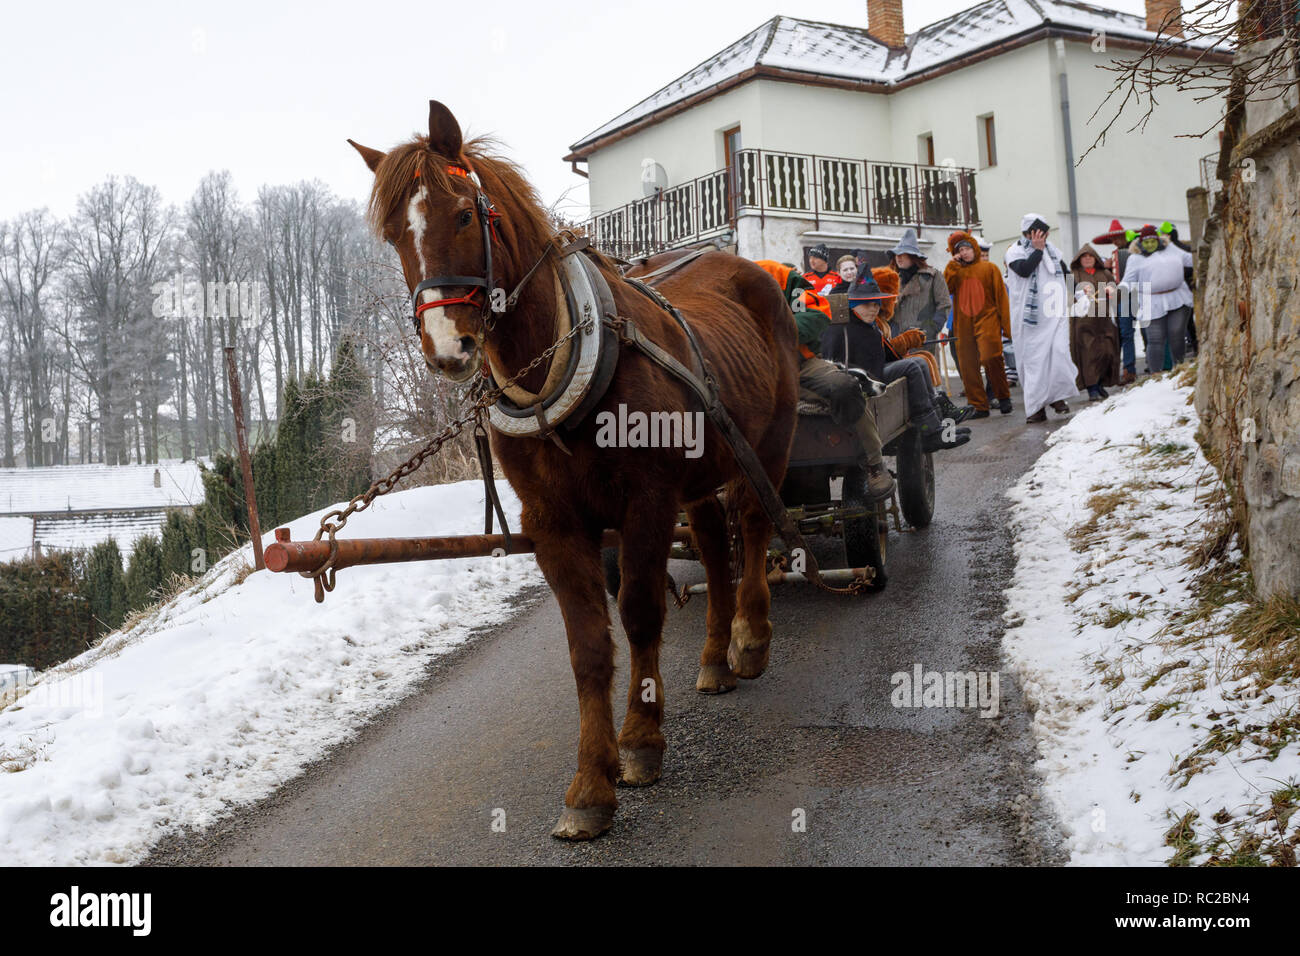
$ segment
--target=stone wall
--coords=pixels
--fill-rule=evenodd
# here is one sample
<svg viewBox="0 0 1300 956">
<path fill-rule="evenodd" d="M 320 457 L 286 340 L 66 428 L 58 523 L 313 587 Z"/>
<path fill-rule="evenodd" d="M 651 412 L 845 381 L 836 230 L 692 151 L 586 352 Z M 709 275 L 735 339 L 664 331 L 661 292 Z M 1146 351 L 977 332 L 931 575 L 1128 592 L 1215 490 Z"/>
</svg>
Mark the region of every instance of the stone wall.
<svg viewBox="0 0 1300 956">
<path fill-rule="evenodd" d="M 1218 174 L 1225 187 L 1217 195 L 1197 251 L 1196 322 L 1200 343 L 1196 402 L 1207 440 L 1228 483 L 1260 596 L 1283 592 L 1300 596 L 1300 233 L 1300 108 L 1279 109 L 1277 102 L 1253 104 L 1248 101 L 1230 111 Z"/>
</svg>

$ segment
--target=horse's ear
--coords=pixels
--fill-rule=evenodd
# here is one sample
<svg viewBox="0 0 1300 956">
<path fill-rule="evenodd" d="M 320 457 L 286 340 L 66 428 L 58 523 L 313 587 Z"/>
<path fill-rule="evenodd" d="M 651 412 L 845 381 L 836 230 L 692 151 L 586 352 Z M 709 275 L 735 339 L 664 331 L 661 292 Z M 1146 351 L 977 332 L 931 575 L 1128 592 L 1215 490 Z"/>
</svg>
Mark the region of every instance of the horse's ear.
<svg viewBox="0 0 1300 956">
<path fill-rule="evenodd" d="M 362 157 L 369 169 L 373 172 L 377 171 L 378 166 L 386 156 L 386 153 L 359 144 L 349 138 L 347 142 L 356 149 Z"/>
<path fill-rule="evenodd" d="M 462 146 L 462 136 L 459 123 L 449 109 L 439 101 L 431 100 L 429 104 L 429 149 L 434 152 L 449 159 L 456 160 L 460 158 Z"/>
</svg>

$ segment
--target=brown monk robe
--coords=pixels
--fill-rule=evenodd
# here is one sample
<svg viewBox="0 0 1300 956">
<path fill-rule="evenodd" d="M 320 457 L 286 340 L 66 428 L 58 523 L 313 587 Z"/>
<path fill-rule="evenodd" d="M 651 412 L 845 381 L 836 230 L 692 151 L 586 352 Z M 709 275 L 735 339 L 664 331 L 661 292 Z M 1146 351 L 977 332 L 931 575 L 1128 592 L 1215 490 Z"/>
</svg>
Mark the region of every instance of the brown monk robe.
<svg viewBox="0 0 1300 956">
<path fill-rule="evenodd" d="M 1103 264 L 1103 259 L 1090 244 L 1084 244 L 1070 265 L 1077 290 L 1084 292 L 1084 298 L 1077 298 L 1072 309 L 1070 323 L 1070 354 L 1078 370 L 1076 385 L 1081 390 L 1088 389 L 1095 398 L 1099 394 L 1098 387 L 1119 385 L 1121 376 L 1121 356 L 1119 331 L 1114 318 L 1114 306 L 1109 295 L 1116 281 L 1113 275 Z"/>
<path fill-rule="evenodd" d="M 1010 388 L 1006 374 L 1002 348 L 1003 337 L 1010 338 L 1010 312 L 1008 295 L 1000 270 L 992 262 L 980 260 L 978 243 L 968 232 L 958 231 L 949 235 L 948 250 L 955 257 L 945 266 L 944 277 L 952 297 L 953 325 L 959 368 L 968 402 L 978 411 L 988 413 L 990 401 L 981 376 L 981 367 L 987 375 L 994 397 L 1001 402 L 1010 402 Z M 971 261 L 965 262 L 957 247 L 969 244 Z M 1004 412 L 1011 406 L 1003 405 Z"/>
</svg>

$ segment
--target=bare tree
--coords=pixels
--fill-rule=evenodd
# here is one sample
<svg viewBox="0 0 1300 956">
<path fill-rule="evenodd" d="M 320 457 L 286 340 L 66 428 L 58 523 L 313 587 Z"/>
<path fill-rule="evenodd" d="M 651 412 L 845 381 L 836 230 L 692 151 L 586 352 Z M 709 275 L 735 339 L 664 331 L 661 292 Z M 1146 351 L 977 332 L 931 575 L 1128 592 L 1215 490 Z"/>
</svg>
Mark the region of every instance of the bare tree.
<svg viewBox="0 0 1300 956">
<path fill-rule="evenodd" d="M 0 224 L 0 295 L 4 297 L 17 351 L 16 360 L 23 373 L 24 447 L 28 467 L 53 464 L 57 453 L 56 439 L 52 438 L 50 424 L 56 424 L 57 411 L 53 403 L 51 378 L 57 357 L 47 340 L 47 323 L 44 307 L 48 289 L 55 274 L 61 267 L 65 250 L 58 225 L 45 209 L 24 213 L 11 224 Z"/>
<path fill-rule="evenodd" d="M 1258 100 L 1275 99 L 1295 92 L 1297 79 L 1297 18 L 1294 0 L 1197 0 L 1184 10 L 1174 1 L 1159 24 L 1156 38 L 1131 58 L 1118 58 L 1103 68 L 1115 74 L 1113 86 L 1091 117 L 1103 114 L 1109 117 L 1080 161 L 1105 142 L 1106 136 L 1131 106 L 1137 108 L 1136 118 L 1126 132 L 1141 131 L 1158 106 L 1160 94 L 1172 91 L 1191 94 L 1195 102 L 1218 101 L 1222 109 L 1206 129 L 1189 131 L 1182 136 L 1196 139 L 1222 128 L 1228 111 L 1243 97 Z"/>
<path fill-rule="evenodd" d="M 169 225 L 156 188 L 145 186 L 131 177 L 112 177 L 80 198 L 69 241 L 70 260 L 82 309 L 83 337 L 75 348 L 77 362 L 96 398 L 99 410 L 101 457 L 108 464 L 127 464 L 130 458 L 126 438 L 127 413 L 134 408 L 131 357 L 135 352 L 131 338 L 144 323 L 153 322 L 150 289 L 158 273 L 160 250 Z"/>
</svg>

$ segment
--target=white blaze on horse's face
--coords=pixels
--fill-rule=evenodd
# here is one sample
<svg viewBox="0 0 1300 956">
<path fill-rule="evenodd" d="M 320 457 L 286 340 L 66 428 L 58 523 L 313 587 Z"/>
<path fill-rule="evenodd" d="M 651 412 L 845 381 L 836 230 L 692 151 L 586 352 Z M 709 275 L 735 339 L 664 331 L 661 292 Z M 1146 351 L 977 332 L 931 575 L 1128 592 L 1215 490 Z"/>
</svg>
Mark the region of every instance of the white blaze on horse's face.
<svg viewBox="0 0 1300 956">
<path fill-rule="evenodd" d="M 480 361 L 473 338 L 458 331 L 456 321 L 447 314 L 446 307 L 438 306 L 421 312 L 422 349 L 427 365 L 455 381 L 464 381 L 477 371 Z M 407 209 L 407 219 L 422 277 L 429 275 L 429 264 L 425 253 L 424 242 L 428 221 L 425 212 L 427 196 L 425 186 L 421 185 L 412 196 Z M 431 302 L 450 297 L 451 293 L 441 286 L 422 290 L 419 302 Z"/>
</svg>

